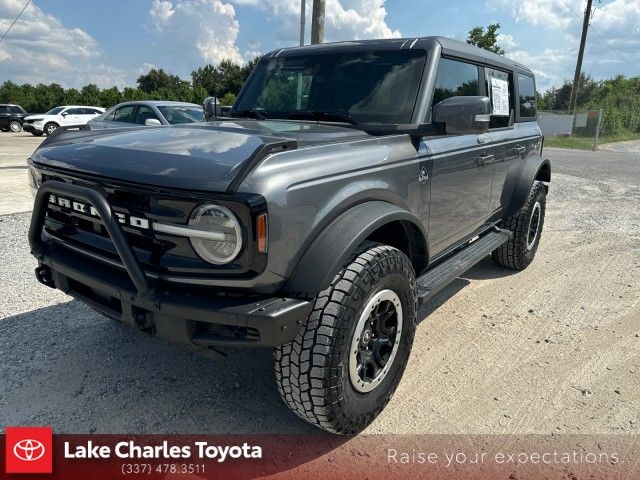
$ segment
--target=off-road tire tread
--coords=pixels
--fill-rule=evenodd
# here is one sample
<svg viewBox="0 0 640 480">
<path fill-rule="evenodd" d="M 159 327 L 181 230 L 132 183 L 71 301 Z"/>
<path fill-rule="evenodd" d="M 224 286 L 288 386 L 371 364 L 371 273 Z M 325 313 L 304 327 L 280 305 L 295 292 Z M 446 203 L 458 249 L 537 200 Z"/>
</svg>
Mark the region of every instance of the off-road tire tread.
<svg viewBox="0 0 640 480">
<path fill-rule="evenodd" d="M 283 400 L 299 417 L 323 429 L 334 433 L 347 434 L 357 433 L 369 424 L 383 409 L 390 399 L 391 395 L 372 412 L 355 423 L 346 416 L 339 398 L 339 388 L 341 380 L 340 350 L 332 346 L 341 343 L 336 340 L 349 334 L 349 318 L 357 314 L 354 306 L 362 296 L 369 293 L 368 286 L 392 272 L 402 271 L 408 273 L 414 299 L 414 318 L 404 320 L 416 324 L 417 298 L 415 291 L 415 274 L 410 261 L 405 254 L 395 248 L 371 242 L 364 242 L 350 258 L 345 267 L 338 273 L 329 287 L 317 295 L 312 312 L 301 326 L 293 342 L 274 349 L 274 365 L 277 388 Z"/>
<path fill-rule="evenodd" d="M 531 210 L 535 204 L 536 200 L 540 197 L 542 209 L 542 217 L 537 242 L 539 242 L 543 229 L 546 198 L 546 192 L 544 184 L 536 180 L 531 189 L 527 199 L 522 208 L 510 216 L 504 219 L 499 226 L 513 233 L 511 239 L 492 252 L 492 258 L 495 263 L 503 267 L 518 270 L 524 270 L 531 262 L 534 256 L 528 256 L 526 248 L 529 219 Z"/>
</svg>

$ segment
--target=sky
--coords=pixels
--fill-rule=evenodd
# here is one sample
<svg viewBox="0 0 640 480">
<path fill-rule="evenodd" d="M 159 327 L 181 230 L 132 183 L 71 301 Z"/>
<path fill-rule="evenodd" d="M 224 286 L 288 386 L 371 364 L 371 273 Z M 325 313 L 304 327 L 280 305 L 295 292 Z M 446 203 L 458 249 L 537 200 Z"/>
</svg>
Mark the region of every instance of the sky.
<svg viewBox="0 0 640 480">
<path fill-rule="evenodd" d="M 226 58 L 242 63 L 272 49 L 299 45 L 300 0 L 33 0 L 0 45 L 0 82 L 11 80 L 17 83 L 58 83 L 66 87 L 79 87 L 92 82 L 101 87 L 134 86 L 137 77 L 155 66 L 189 80 L 191 71 L 207 63 L 215 64 Z M 543 91 L 573 77 L 586 0 L 326 0 L 325 41 L 441 35 L 463 40 L 471 28 L 497 22 L 501 24 L 499 42 L 509 57 L 526 65 L 536 73 L 538 88 Z M 582 70 L 599 80 L 619 75 L 640 76 L 640 0 L 595 0 Z M 0 0 L 0 37 L 6 30 L 28 0 Z M 306 44 L 309 40 L 312 0 L 307 0 Z"/>
</svg>

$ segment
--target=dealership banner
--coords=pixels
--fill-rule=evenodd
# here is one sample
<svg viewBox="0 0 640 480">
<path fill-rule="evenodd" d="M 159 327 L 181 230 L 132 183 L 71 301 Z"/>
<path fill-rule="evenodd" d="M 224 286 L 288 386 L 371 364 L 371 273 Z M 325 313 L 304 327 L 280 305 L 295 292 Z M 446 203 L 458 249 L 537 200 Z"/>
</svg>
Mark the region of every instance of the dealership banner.
<svg viewBox="0 0 640 480">
<path fill-rule="evenodd" d="M 479 436 L 457 435 L 360 435 L 352 438 L 320 434 L 312 435 L 85 435 L 55 434 L 50 427 L 7 427 L 0 439 L 3 478 L 108 479 L 112 478 L 185 479 L 248 479 L 261 477 L 289 479 L 408 478 L 445 479 L 572 479 L 637 479 L 640 471 L 640 437 L 636 435 L 491 435 Z"/>
</svg>

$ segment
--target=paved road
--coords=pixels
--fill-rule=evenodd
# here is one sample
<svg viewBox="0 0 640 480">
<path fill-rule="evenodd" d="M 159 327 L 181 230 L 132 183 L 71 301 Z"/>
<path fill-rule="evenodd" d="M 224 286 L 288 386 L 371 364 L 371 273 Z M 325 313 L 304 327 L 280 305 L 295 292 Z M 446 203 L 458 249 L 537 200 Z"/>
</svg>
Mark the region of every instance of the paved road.
<svg viewBox="0 0 640 480">
<path fill-rule="evenodd" d="M 46 137 L 36 137 L 26 132 L 12 133 L 0 132 L 0 215 L 30 211 L 33 203 L 27 182 L 27 170 L 26 159 Z"/>
<path fill-rule="evenodd" d="M 487 259 L 455 282 L 423 310 L 407 372 L 388 407 L 368 431 L 372 433 L 640 433 L 640 419 L 640 167 L 639 154 L 605 154 L 548 149 L 555 168 L 543 238 L 536 261 L 525 272 L 513 273 L 496 267 Z M 273 381 L 270 350 L 231 351 L 228 360 L 221 361 L 132 332 L 78 302 L 38 284 L 33 277 L 35 262 L 28 254 L 26 236 L 29 214 L 0 216 L 0 358 L 0 420 L 5 424 L 51 424 L 61 432 L 311 432 L 316 431 L 289 412 L 279 399 Z"/>
</svg>

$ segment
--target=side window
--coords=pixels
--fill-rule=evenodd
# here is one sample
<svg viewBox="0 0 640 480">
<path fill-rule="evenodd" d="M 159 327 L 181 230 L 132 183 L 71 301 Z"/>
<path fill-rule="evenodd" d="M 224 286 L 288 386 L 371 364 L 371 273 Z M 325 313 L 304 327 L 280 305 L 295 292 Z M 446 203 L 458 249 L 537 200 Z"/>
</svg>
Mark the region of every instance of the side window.
<svg viewBox="0 0 640 480">
<path fill-rule="evenodd" d="M 158 119 L 155 113 L 150 107 L 145 105 L 141 105 L 138 109 L 136 116 L 135 123 L 142 125 L 144 125 L 147 119 Z"/>
<path fill-rule="evenodd" d="M 113 121 L 129 123 L 134 123 L 133 113 L 136 105 L 125 105 L 125 106 L 118 108 L 115 112 L 113 119 Z"/>
<path fill-rule="evenodd" d="M 519 116 L 522 118 L 536 118 L 536 101 L 534 80 L 531 76 L 518 73 L 518 80 L 519 102 Z"/>
<path fill-rule="evenodd" d="M 20 107 L 16 106 L 12 106 L 14 107 L 11 107 L 11 112 L 14 114 L 21 114 L 23 113 Z"/>
<path fill-rule="evenodd" d="M 434 105 L 449 97 L 458 96 L 475 96 L 479 95 L 479 70 L 477 66 L 467 63 L 446 58 L 442 58 L 439 63 L 436 78 L 434 91 L 433 104 Z"/>
<path fill-rule="evenodd" d="M 512 126 L 514 117 L 513 93 L 513 81 L 512 77 L 509 73 L 499 70 L 489 68 L 485 68 L 486 92 L 491 101 L 492 113 L 489 128 L 502 128 Z"/>
<path fill-rule="evenodd" d="M 0 114 L 4 113 L 8 113 L 8 108 L 10 107 L 4 106 L 0 106 Z"/>
<path fill-rule="evenodd" d="M 68 115 L 76 115 L 81 114 L 82 109 L 78 108 L 70 108 L 62 112 Z"/>
</svg>

